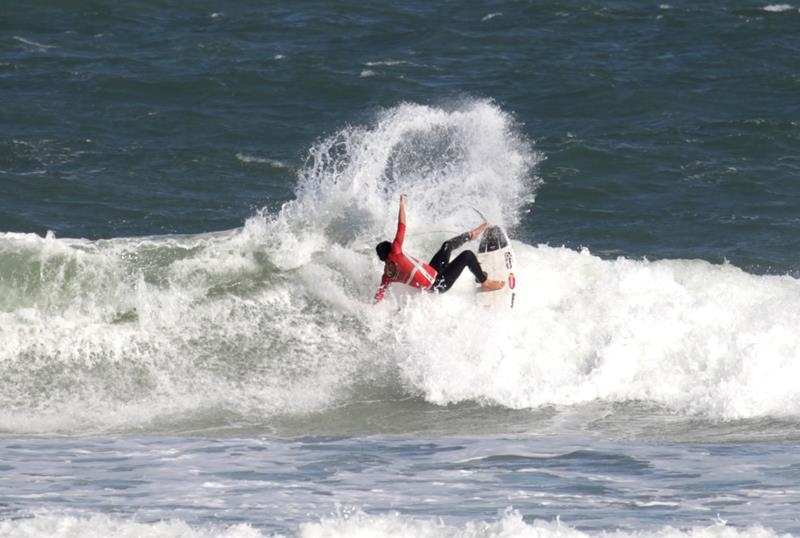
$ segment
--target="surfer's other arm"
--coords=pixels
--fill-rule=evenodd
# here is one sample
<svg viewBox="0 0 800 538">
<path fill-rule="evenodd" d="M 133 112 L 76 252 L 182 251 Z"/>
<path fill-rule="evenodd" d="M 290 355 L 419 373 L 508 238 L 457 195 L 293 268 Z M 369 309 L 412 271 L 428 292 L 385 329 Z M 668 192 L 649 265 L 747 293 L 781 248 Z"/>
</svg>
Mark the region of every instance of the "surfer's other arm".
<svg viewBox="0 0 800 538">
<path fill-rule="evenodd" d="M 385 293 L 388 286 L 390 282 L 390 280 L 384 276 L 378 289 L 374 297 L 374 301 L 375 303 L 379 302 L 384 299 Z"/>
</svg>

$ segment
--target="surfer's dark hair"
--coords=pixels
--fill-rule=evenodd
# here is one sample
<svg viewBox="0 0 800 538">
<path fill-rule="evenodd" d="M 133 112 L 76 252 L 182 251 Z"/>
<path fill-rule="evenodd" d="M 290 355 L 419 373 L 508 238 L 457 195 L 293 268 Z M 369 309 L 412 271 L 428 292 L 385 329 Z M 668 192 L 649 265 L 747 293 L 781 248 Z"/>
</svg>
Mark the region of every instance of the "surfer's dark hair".
<svg viewBox="0 0 800 538">
<path fill-rule="evenodd" d="M 377 254 L 381 261 L 386 261 L 391 252 L 391 243 L 387 241 L 383 241 L 376 246 L 376 250 Z"/>
</svg>

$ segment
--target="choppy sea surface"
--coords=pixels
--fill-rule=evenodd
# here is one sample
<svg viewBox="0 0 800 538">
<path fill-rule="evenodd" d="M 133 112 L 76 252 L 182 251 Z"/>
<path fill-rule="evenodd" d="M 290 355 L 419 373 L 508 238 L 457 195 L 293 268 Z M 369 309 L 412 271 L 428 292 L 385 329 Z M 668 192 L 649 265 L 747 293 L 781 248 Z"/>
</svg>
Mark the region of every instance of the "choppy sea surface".
<svg viewBox="0 0 800 538">
<path fill-rule="evenodd" d="M 151 0 L 7 1 L 0 5 L 0 537 L 184 537 L 339 536 L 600 538 L 770 538 L 800 535 L 800 119 L 800 4 L 757 2 L 348 2 L 275 3 Z M 427 259 L 444 239 L 478 225 L 476 209 L 508 230 L 518 260 L 517 297 L 513 311 L 480 308 L 468 277 L 441 297 L 393 287 L 381 304 L 371 304 L 382 271 L 373 246 L 394 234 L 399 193 L 409 194 L 406 251 Z"/>
</svg>

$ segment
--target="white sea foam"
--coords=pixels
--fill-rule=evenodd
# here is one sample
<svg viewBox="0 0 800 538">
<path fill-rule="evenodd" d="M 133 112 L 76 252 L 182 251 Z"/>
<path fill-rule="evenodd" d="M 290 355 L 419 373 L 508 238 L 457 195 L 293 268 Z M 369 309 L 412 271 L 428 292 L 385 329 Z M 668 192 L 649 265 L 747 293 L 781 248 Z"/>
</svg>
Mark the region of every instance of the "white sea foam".
<svg viewBox="0 0 800 538">
<path fill-rule="evenodd" d="M 516 243 L 521 269 L 518 275 L 518 297 L 513 315 L 482 314 L 458 317 L 457 311 L 467 309 L 466 298 L 452 297 L 452 302 L 464 301 L 452 310 L 433 309 L 409 314 L 401 336 L 410 353 L 397 355 L 410 384 L 422 391 L 428 400 L 443 404 L 473 399 L 515 408 L 535 407 L 549 404 L 570 405 L 595 401 L 652 401 L 678 412 L 724 419 L 800 415 L 800 393 L 793 381 L 800 373 L 797 357 L 800 344 L 792 329 L 800 317 L 800 282 L 790 277 L 753 276 L 731 266 L 715 266 L 705 262 L 680 260 L 653 262 L 622 259 L 607 262 L 586 252 Z"/>
<path fill-rule="evenodd" d="M 357 537 L 450 538 L 728 538 L 790 538 L 791 535 L 778 533 L 768 528 L 755 525 L 745 528 L 730 527 L 721 522 L 711 523 L 707 526 L 682 529 L 671 527 L 649 530 L 589 532 L 581 531 L 559 521 L 549 522 L 538 520 L 528 523 L 516 511 L 506 510 L 494 520 L 473 520 L 460 525 L 446 523 L 440 519 L 410 517 L 397 514 L 371 515 L 355 510 L 316 522 L 302 523 L 297 530 L 278 533 L 260 531 L 246 524 L 193 526 L 179 520 L 145 523 L 100 514 L 88 515 L 60 515 L 43 513 L 27 518 L 0 521 L 0 538 L 15 538 L 22 536 L 33 538 L 85 538 L 141 536 L 156 538 L 244 538 L 279 537 L 318 538 Z"/>
<path fill-rule="evenodd" d="M 795 6 L 788 4 L 771 4 L 773 5 L 768 5 L 762 8 L 764 11 L 776 13 L 789 11 L 796 10 Z"/>
<path fill-rule="evenodd" d="M 471 521 L 461 526 L 449 525 L 443 522 L 405 517 L 399 515 L 383 516 L 371 516 L 358 512 L 351 516 L 326 519 L 317 524 L 306 524 L 301 527 L 299 534 L 302 538 L 329 538 L 363 536 L 375 537 L 454 538 L 590 538 L 597 536 L 612 538 L 766 538 L 781 536 L 772 530 L 758 526 L 741 529 L 731 528 L 720 522 L 704 527 L 696 527 L 685 530 L 668 527 L 652 531 L 622 531 L 584 532 L 559 522 L 548 522 L 537 520 L 530 523 L 525 522 L 520 514 L 508 509 L 495 521 Z"/>
<path fill-rule="evenodd" d="M 384 60 L 380 61 L 369 61 L 364 64 L 369 67 L 384 66 L 393 66 L 409 64 L 409 62 L 401 60 Z"/>
<path fill-rule="evenodd" d="M 48 45 L 44 44 L 28 39 L 18 36 L 13 36 L 13 39 L 17 41 L 26 45 L 31 46 L 43 50 L 49 49 L 58 48 L 57 46 L 53 45 Z"/>
<path fill-rule="evenodd" d="M 294 168 L 291 165 L 283 161 L 266 157 L 251 155 L 240 152 L 236 154 L 236 158 L 241 162 L 246 163 L 266 164 L 275 168 L 290 170 Z"/>
</svg>

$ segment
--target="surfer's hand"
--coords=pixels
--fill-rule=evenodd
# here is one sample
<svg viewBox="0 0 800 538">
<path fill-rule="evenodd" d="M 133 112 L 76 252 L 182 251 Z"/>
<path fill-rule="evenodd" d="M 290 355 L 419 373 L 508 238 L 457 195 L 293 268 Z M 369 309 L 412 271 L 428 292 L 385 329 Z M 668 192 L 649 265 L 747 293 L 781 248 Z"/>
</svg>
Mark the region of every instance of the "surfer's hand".
<svg viewBox="0 0 800 538">
<path fill-rule="evenodd" d="M 400 203 L 404 205 L 407 199 L 407 194 L 404 193 L 400 195 Z"/>
<path fill-rule="evenodd" d="M 487 228 L 488 224 L 487 222 L 484 222 L 476 228 L 468 232 L 468 236 L 470 240 L 474 240 L 475 238 L 479 237 L 482 232 Z"/>
</svg>

